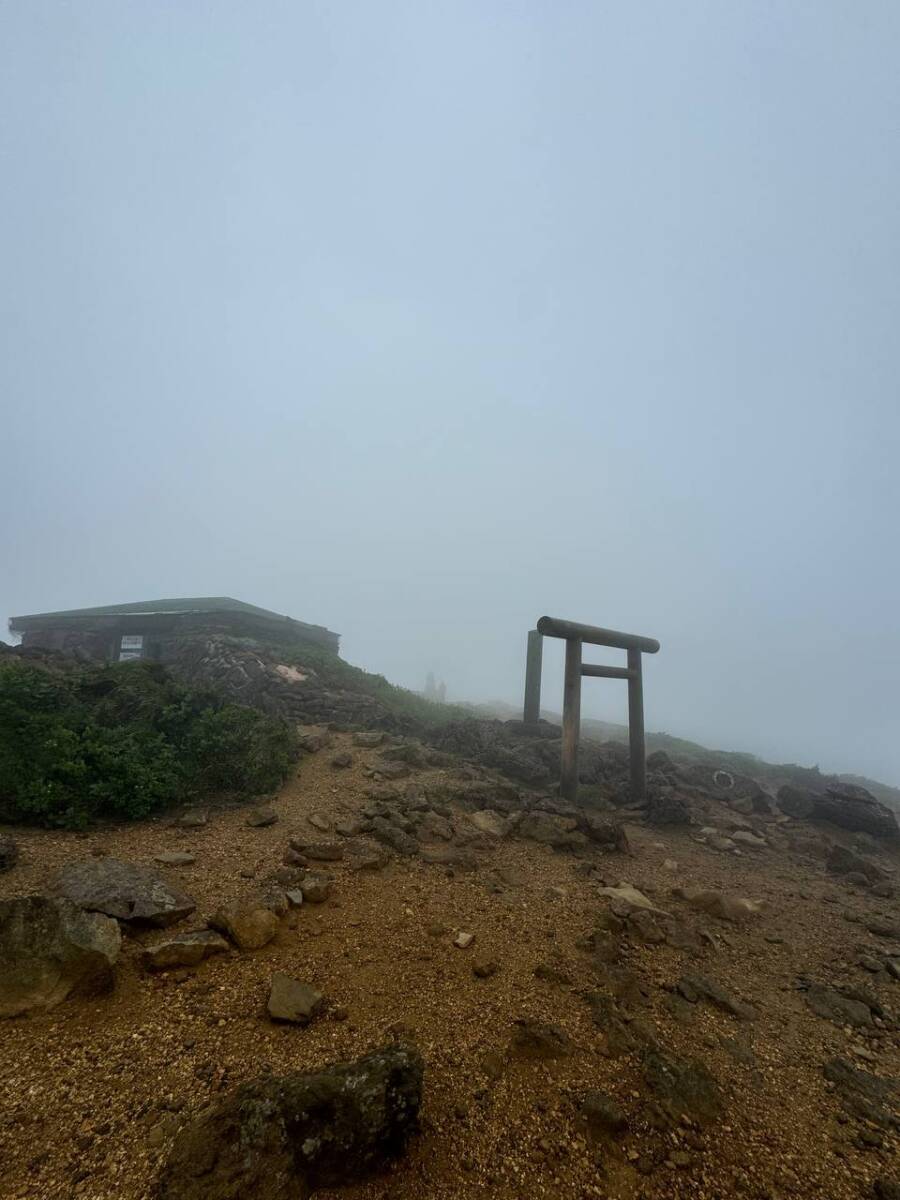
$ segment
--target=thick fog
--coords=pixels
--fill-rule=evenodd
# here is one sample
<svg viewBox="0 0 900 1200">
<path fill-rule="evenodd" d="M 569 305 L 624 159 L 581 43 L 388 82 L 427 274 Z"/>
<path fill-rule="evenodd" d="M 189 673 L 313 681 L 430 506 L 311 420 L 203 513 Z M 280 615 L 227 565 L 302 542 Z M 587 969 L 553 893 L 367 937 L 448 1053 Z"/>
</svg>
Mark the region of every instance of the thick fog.
<svg viewBox="0 0 900 1200">
<path fill-rule="evenodd" d="M 543 612 L 658 637 L 662 651 L 646 664 L 647 726 L 715 745 L 900 782 L 900 568 L 898 560 L 900 413 L 900 6 L 884 3 L 500 3 L 58 2 L 0 4 L 0 393 L 2 404 L 0 638 L 9 615 L 157 597 L 230 595 L 339 630 L 347 659 L 418 689 L 432 670 L 454 699 L 520 701 L 526 632 Z M 585 681 L 585 715 L 624 719 L 623 684 Z M 562 656 L 547 647 L 544 700 L 559 707 Z"/>
</svg>

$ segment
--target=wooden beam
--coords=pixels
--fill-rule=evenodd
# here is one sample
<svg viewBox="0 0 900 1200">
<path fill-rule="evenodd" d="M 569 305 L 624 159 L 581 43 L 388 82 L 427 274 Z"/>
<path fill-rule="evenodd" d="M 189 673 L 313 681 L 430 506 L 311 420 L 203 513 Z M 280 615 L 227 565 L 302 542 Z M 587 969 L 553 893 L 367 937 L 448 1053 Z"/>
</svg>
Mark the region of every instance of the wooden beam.
<svg viewBox="0 0 900 1200">
<path fill-rule="evenodd" d="M 578 784 L 578 745 L 580 730 L 580 706 L 582 645 L 578 638 L 570 638 L 566 642 L 563 708 L 561 772 L 560 791 L 563 798 L 574 802 L 577 796 Z"/>
</svg>

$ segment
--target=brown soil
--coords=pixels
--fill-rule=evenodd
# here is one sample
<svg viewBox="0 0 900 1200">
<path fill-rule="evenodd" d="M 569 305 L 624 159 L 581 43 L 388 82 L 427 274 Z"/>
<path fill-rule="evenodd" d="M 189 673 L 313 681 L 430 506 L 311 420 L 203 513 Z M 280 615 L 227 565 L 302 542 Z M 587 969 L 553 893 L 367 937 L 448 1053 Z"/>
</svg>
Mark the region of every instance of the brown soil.
<svg viewBox="0 0 900 1200">
<path fill-rule="evenodd" d="M 115 992 L 100 1000 L 65 1002 L 51 1013 L 0 1025 L 0 1196 L 28 1200 L 133 1200 L 149 1196 L 175 1130 L 212 1097 L 268 1067 L 280 1073 L 353 1058 L 402 1033 L 413 1036 L 428 1063 L 421 1134 L 389 1175 L 327 1196 L 413 1200 L 473 1197 L 660 1199 L 664 1197 L 841 1200 L 869 1197 L 874 1178 L 891 1174 L 899 1139 L 884 1130 L 882 1148 L 858 1148 L 859 1122 L 843 1123 L 840 1100 L 821 1073 L 824 1061 L 865 1046 L 876 1058 L 854 1062 L 879 1075 L 900 1075 L 896 1028 L 876 1028 L 866 1039 L 814 1016 L 793 984 L 798 977 L 873 985 L 856 958 L 889 948 L 852 918 L 897 917 L 897 903 L 855 891 L 825 875 L 821 864 L 772 850 L 735 859 L 693 842 L 688 830 L 662 831 L 629 826 L 634 858 L 591 851 L 608 884 L 625 879 L 718 940 L 699 952 L 626 943 L 625 962 L 651 986 L 646 1016 L 669 1053 L 701 1059 L 722 1086 L 726 1114 L 708 1129 L 653 1130 L 638 1057 L 609 1058 L 582 994 L 597 983 L 591 960 L 575 946 L 605 906 L 575 858 L 526 841 L 503 841 L 470 873 L 397 858 L 381 872 L 352 871 L 346 862 L 320 864 L 336 878 L 332 898 L 283 918 L 277 940 L 258 952 L 214 957 L 192 972 L 146 975 L 137 963 L 141 945 L 159 939 L 158 931 L 126 939 Z M 162 820 L 83 835 L 19 831 L 23 861 L 0 880 L 0 896 L 41 891 L 56 867 L 99 850 L 148 865 L 160 850 L 188 849 L 198 855 L 195 865 L 163 871 L 198 899 L 197 925 L 222 902 L 252 894 L 258 885 L 241 871 L 264 875 L 279 864 L 292 832 L 321 838 L 305 819 L 315 811 L 340 821 L 365 801 L 363 768 L 378 752 L 353 748 L 354 767 L 338 772 L 328 762 L 350 739 L 335 735 L 331 748 L 308 758 L 274 804 L 281 820 L 271 828 L 247 828 L 244 809 L 215 810 L 207 828 L 183 831 Z M 284 971 L 327 994 L 332 1013 L 305 1028 L 274 1025 L 265 1014 L 268 985 L 274 971 Z M 695 1005 L 686 1024 L 669 1014 L 667 989 L 686 968 L 708 974 L 760 1014 L 744 1024 L 708 1005 Z M 768 902 L 763 917 L 740 929 L 692 914 L 667 894 L 673 885 L 712 888 Z M 520 1017 L 556 1022 L 573 1038 L 578 1053 L 550 1063 L 502 1059 Z M 616 1143 L 589 1142 L 577 1116 L 580 1097 L 591 1087 L 609 1092 L 629 1114 L 630 1131 Z M 541 962 L 562 968 L 571 986 L 534 978 Z M 475 978 L 472 963 L 489 956 L 501 965 L 491 978 Z M 896 983 L 875 986 L 884 1007 L 896 1006 Z M 476 934 L 467 950 L 452 945 L 459 929 Z M 752 1057 L 735 1052 L 734 1040 L 752 1045 Z"/>
</svg>

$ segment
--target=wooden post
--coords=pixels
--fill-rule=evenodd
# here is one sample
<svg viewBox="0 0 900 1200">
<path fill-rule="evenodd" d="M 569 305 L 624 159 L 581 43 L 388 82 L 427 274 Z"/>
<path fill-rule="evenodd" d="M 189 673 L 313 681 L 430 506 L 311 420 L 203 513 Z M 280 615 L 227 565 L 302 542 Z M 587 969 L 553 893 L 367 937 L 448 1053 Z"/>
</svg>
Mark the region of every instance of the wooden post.
<svg viewBox="0 0 900 1200">
<path fill-rule="evenodd" d="M 642 658 L 641 651 L 637 649 L 627 649 L 627 659 L 629 675 L 628 684 L 630 767 L 632 796 L 633 800 L 644 801 L 646 792 L 646 771 L 643 702 L 642 689 Z"/>
<path fill-rule="evenodd" d="M 574 802 L 578 792 L 578 745 L 580 729 L 581 670 L 582 660 L 582 644 L 579 638 L 568 638 L 566 642 L 564 684 L 560 791 L 564 799 Z"/>
<path fill-rule="evenodd" d="M 527 637 L 527 651 L 523 721 L 527 724 L 536 724 L 540 718 L 540 709 L 543 637 L 537 630 L 530 630 Z"/>
</svg>

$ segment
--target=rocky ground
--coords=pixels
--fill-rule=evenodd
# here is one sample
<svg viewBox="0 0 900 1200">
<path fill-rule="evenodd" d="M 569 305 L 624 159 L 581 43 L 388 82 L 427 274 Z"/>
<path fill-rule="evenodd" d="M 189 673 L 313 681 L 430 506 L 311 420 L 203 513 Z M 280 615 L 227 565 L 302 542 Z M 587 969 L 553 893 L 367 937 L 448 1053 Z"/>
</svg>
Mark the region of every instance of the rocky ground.
<svg viewBox="0 0 900 1200">
<path fill-rule="evenodd" d="M 443 753 L 358 745 L 349 733 L 311 740 L 297 776 L 270 802 L 276 821 L 251 826 L 248 808 L 213 808 L 206 823 L 187 828 L 168 818 L 86 834 L 15 830 L 19 860 L 0 876 L 0 899 L 58 889 L 58 871 L 72 862 L 121 860 L 153 868 L 196 901 L 196 911 L 166 931 L 125 925 L 114 991 L 0 1023 L 0 1197 L 130 1200 L 152 1196 L 181 1130 L 239 1083 L 355 1058 L 392 1041 L 415 1043 L 426 1065 L 419 1133 L 387 1174 L 319 1196 L 412 1200 L 468 1197 L 846 1199 L 896 1196 L 898 1133 L 900 915 L 894 887 L 899 858 L 890 845 L 761 805 L 693 794 L 691 825 L 649 825 L 647 813 L 604 807 L 586 817 Z M 176 933 L 205 928 L 215 914 L 230 947 L 194 966 L 147 971 L 143 953 Z M 261 895 L 275 916 L 266 945 L 240 951 L 223 907 Z M 325 999 L 302 994 L 309 1020 L 275 1021 L 267 1007 L 277 973 L 308 986 Z M 608 831 L 623 816 L 630 853 Z M 175 853 L 194 861 L 160 866 L 155 856 Z M 290 910 L 276 887 L 307 897 Z M 661 819 L 681 819 L 667 801 Z"/>
</svg>

